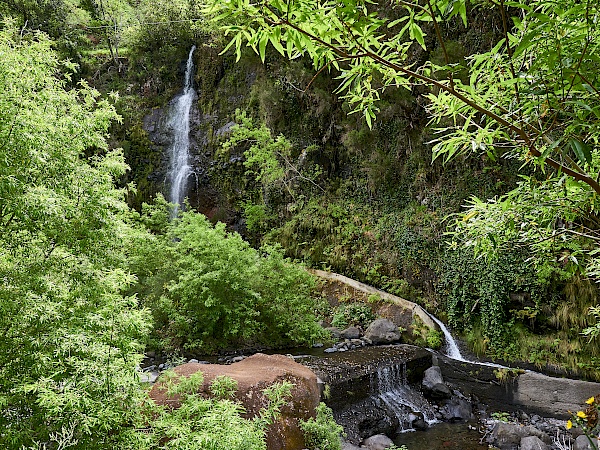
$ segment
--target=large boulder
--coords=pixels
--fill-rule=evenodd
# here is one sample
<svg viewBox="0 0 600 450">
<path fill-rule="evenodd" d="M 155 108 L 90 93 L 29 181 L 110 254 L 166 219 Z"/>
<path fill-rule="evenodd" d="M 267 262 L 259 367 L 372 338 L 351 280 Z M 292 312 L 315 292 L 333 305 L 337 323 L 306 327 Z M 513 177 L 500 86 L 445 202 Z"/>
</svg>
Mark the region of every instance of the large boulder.
<svg viewBox="0 0 600 450">
<path fill-rule="evenodd" d="M 435 399 L 451 399 L 452 393 L 448 387 L 444 382 L 441 370 L 439 366 L 433 366 L 425 371 L 422 383 L 422 388 L 425 395 Z"/>
<path fill-rule="evenodd" d="M 224 365 L 189 363 L 179 366 L 174 369 L 178 375 L 187 377 L 199 371 L 203 373 L 204 381 L 200 391 L 201 395 L 210 396 L 209 386 L 215 377 L 224 375 L 236 380 L 238 384 L 236 399 L 243 404 L 246 411 L 245 418 L 255 417 L 269 403 L 263 394 L 264 390 L 275 383 L 287 381 L 294 385 L 290 401 L 281 410 L 281 417 L 267 429 L 267 449 L 272 450 L 301 450 L 305 448 L 304 438 L 297 422 L 301 419 L 306 420 L 311 417 L 315 417 L 315 410 L 320 400 L 320 392 L 317 382 L 317 376 L 309 369 L 282 355 L 267 355 L 258 353 L 232 365 Z M 159 405 L 168 405 L 175 408 L 180 407 L 177 399 L 168 398 L 165 387 L 160 381 L 150 390 L 150 397 Z"/>
<path fill-rule="evenodd" d="M 472 419 L 472 406 L 470 402 L 463 398 L 455 396 L 446 401 L 445 404 L 441 410 L 444 419 L 452 422 L 461 421 L 466 421 Z"/>
<path fill-rule="evenodd" d="M 377 319 L 371 323 L 365 332 L 365 337 L 375 344 L 387 344 L 400 341 L 401 335 L 396 325 L 388 319 Z"/>
</svg>

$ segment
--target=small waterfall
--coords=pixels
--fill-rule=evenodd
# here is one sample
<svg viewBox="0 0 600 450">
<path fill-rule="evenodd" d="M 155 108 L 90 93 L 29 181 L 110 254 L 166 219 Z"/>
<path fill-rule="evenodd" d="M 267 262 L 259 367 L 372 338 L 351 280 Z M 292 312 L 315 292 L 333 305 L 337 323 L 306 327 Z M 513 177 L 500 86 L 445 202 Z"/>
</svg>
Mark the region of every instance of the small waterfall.
<svg viewBox="0 0 600 450">
<path fill-rule="evenodd" d="M 432 405 L 427 401 L 419 391 L 413 389 L 408 385 L 407 376 L 406 363 L 381 367 L 371 376 L 370 385 L 371 395 L 379 399 L 394 413 L 400 424 L 400 431 L 411 431 L 413 429 L 411 424 L 416 417 L 414 413 L 422 413 L 425 421 L 430 425 L 437 422 Z"/>
<path fill-rule="evenodd" d="M 450 332 L 443 322 L 442 322 L 436 317 L 429 313 L 428 314 L 438 325 L 442 331 L 444 335 L 446 344 L 446 356 L 452 359 L 459 361 L 485 366 L 505 369 L 508 367 L 498 364 L 494 363 L 484 362 L 473 360 L 468 359 L 463 356 L 455 340 Z"/>
<path fill-rule="evenodd" d="M 192 172 L 190 164 L 189 144 L 190 122 L 190 110 L 196 95 L 193 85 L 193 61 L 192 56 L 197 46 L 193 46 L 190 51 L 187 62 L 185 74 L 184 88 L 182 93 L 175 101 L 171 109 L 168 126 L 172 131 L 173 135 L 173 139 L 170 151 L 170 165 L 168 176 L 170 187 L 169 201 L 176 205 L 170 216 L 175 217 L 185 197 L 188 179 Z"/>
<path fill-rule="evenodd" d="M 442 322 L 436 317 L 431 314 L 429 315 L 436 323 L 440 328 L 444 334 L 446 345 L 446 355 L 451 358 L 460 361 L 471 362 L 464 358 L 461 353 L 455 340 L 448 329 L 443 322 Z"/>
</svg>

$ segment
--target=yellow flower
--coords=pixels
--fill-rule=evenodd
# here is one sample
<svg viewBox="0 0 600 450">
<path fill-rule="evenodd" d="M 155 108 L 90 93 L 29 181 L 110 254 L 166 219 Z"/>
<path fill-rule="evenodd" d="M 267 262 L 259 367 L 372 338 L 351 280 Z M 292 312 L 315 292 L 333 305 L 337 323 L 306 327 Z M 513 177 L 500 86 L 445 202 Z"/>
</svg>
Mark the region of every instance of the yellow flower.
<svg viewBox="0 0 600 450">
<path fill-rule="evenodd" d="M 578 411 L 576 415 L 577 415 L 577 417 L 585 419 L 586 417 L 587 419 L 587 417 L 586 413 L 582 411 Z"/>
<path fill-rule="evenodd" d="M 588 400 L 587 399 L 585 403 L 589 405 L 593 404 L 595 400 L 595 397 L 591 396 Z"/>
<path fill-rule="evenodd" d="M 566 429 L 569 430 L 572 428 L 573 424 L 571 420 L 568 420 L 566 424 Z"/>
</svg>

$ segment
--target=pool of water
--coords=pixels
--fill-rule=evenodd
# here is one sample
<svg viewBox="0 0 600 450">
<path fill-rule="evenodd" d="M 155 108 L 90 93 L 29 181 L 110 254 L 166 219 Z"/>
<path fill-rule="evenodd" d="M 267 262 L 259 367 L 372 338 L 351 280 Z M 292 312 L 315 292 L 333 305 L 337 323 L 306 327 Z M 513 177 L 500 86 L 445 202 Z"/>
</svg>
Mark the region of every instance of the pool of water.
<svg viewBox="0 0 600 450">
<path fill-rule="evenodd" d="M 426 431 L 417 431 L 402 433 L 394 441 L 397 446 L 406 445 L 409 450 L 483 450 L 488 449 L 488 445 L 480 444 L 481 435 L 477 430 L 472 428 L 477 426 L 476 422 L 471 424 L 463 423 L 441 423 L 433 425 Z"/>
</svg>

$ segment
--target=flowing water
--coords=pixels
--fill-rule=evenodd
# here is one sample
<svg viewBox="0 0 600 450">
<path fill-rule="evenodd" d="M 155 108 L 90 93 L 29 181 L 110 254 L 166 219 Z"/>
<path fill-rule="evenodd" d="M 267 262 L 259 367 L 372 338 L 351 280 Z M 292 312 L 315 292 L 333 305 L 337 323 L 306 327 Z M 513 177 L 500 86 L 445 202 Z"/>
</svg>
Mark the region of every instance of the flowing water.
<svg viewBox="0 0 600 450">
<path fill-rule="evenodd" d="M 436 323 L 439 326 L 443 333 L 445 338 L 445 347 L 446 349 L 445 354 L 450 358 L 458 361 L 467 362 L 473 364 L 481 365 L 491 367 L 502 368 L 506 368 L 508 367 L 499 364 L 479 361 L 465 358 L 462 354 L 458 346 L 456 341 L 449 330 L 441 320 L 429 313 L 429 315 Z"/>
<path fill-rule="evenodd" d="M 187 190 L 188 179 L 192 173 L 189 150 L 190 116 L 191 107 L 196 97 L 196 92 L 193 86 L 193 56 L 196 46 L 193 46 L 190 50 L 186 66 L 184 86 L 182 94 L 175 100 L 171 108 L 168 123 L 169 130 L 172 130 L 173 141 L 170 149 L 170 164 L 168 174 L 168 179 L 170 187 L 169 201 L 176 205 L 171 214 L 173 217 L 177 215 L 178 211 L 182 204 Z"/>
<path fill-rule="evenodd" d="M 408 384 L 407 375 L 406 363 L 380 367 L 377 372 L 372 374 L 370 381 L 371 395 L 382 400 L 385 405 L 394 413 L 400 424 L 400 431 L 411 431 L 413 426 L 411 424 L 415 417 L 414 413 L 422 413 L 425 421 L 429 425 L 437 423 L 432 405 L 424 398 L 420 391 L 414 389 Z"/>
</svg>

